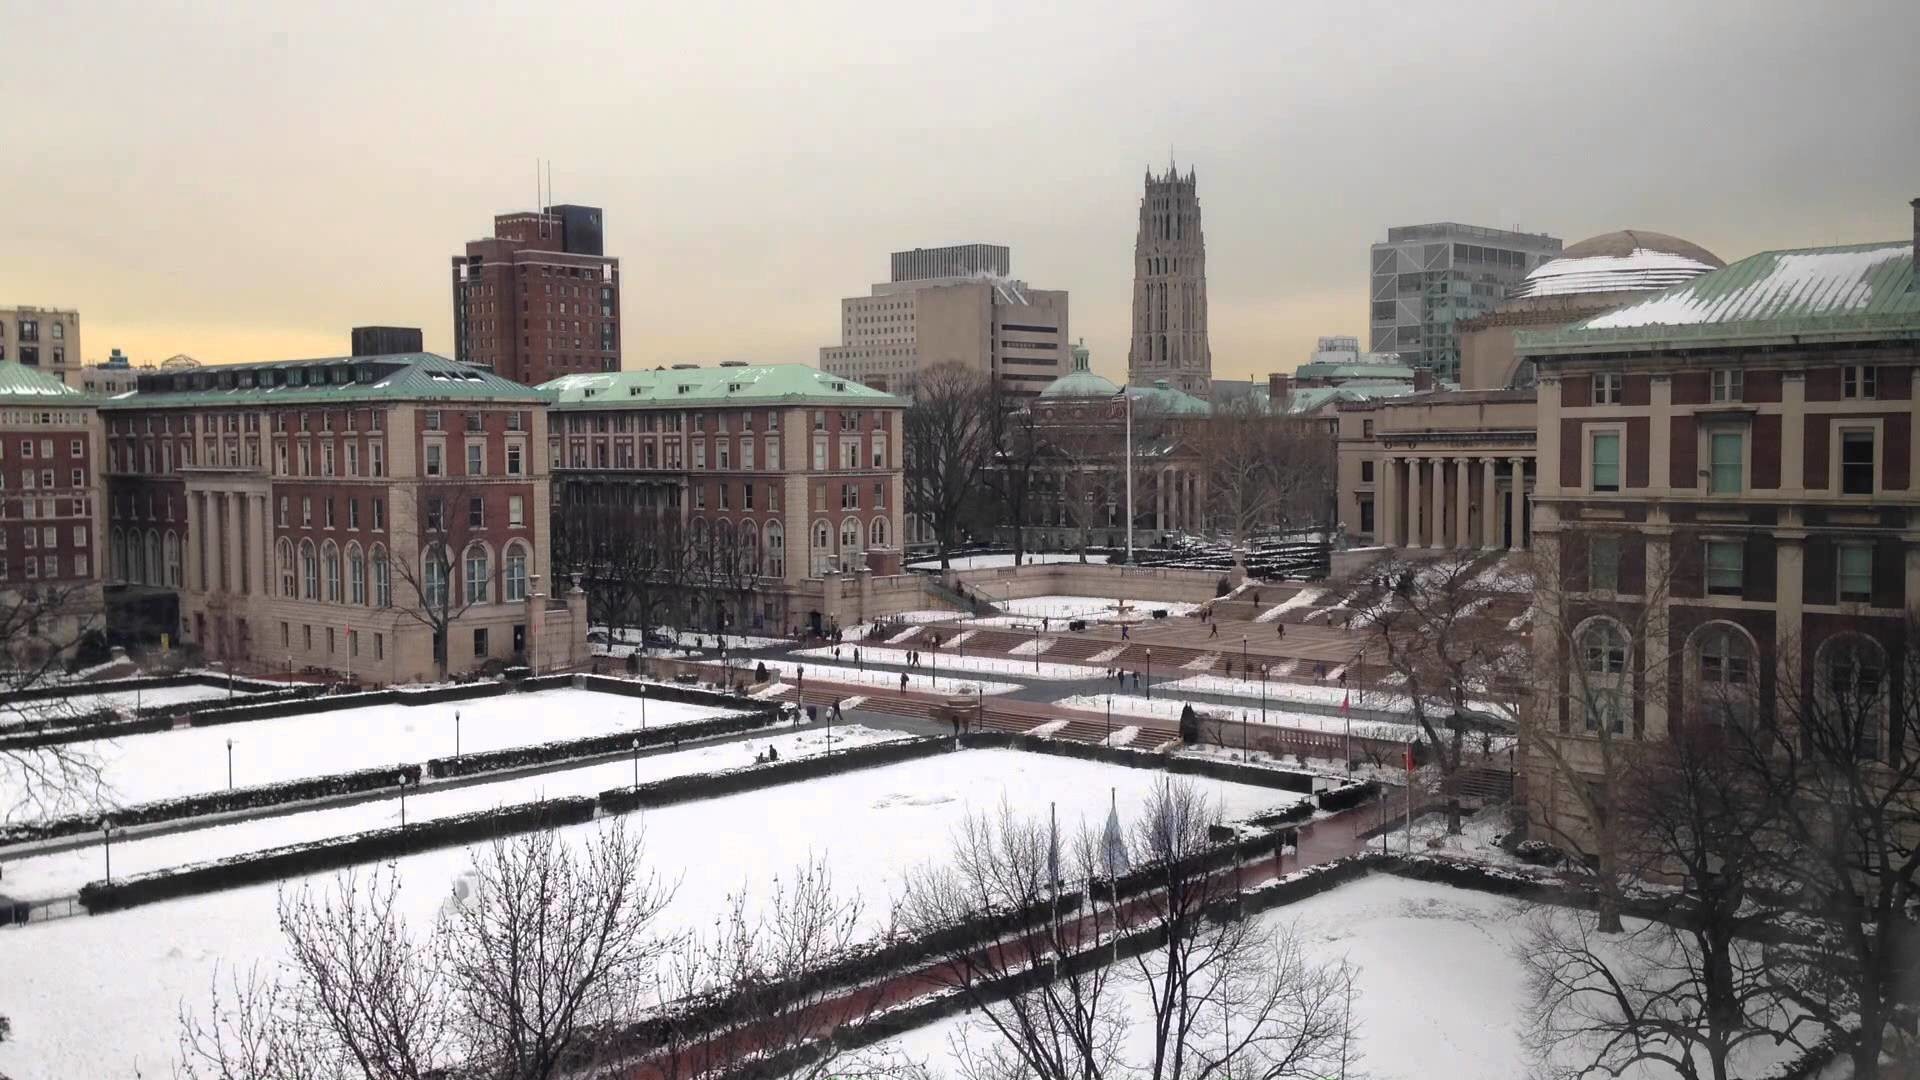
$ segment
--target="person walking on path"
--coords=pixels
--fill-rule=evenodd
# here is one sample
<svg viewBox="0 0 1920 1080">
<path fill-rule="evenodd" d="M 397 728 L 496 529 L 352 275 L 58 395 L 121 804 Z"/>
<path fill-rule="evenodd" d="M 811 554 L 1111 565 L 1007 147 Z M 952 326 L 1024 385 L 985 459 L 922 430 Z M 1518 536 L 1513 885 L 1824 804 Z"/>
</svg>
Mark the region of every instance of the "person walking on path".
<svg viewBox="0 0 1920 1080">
<path fill-rule="evenodd" d="M 1286 627 L 1285 623 L 1279 623 L 1277 628 L 1278 640 L 1284 640 Z"/>
<path fill-rule="evenodd" d="M 1211 623 L 1210 630 L 1209 639 L 1217 638 L 1219 634 L 1219 629 L 1217 623 Z"/>
<path fill-rule="evenodd" d="M 909 679 L 908 675 L 903 672 L 900 677 L 901 691 L 903 694 L 907 691 Z"/>
<path fill-rule="evenodd" d="M 1130 640 L 1129 626 L 1123 624 L 1121 627 L 1121 640 L 1125 641 Z"/>
</svg>

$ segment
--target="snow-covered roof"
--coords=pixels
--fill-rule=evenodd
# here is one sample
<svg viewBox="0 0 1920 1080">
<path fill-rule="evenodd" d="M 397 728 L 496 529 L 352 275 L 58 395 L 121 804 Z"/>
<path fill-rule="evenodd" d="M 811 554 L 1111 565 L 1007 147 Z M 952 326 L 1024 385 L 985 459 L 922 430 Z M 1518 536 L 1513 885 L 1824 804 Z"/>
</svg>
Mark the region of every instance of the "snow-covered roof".
<svg viewBox="0 0 1920 1080">
<path fill-rule="evenodd" d="M 1687 256 L 1642 248 L 1623 256 L 1604 255 L 1556 259 L 1535 269 L 1511 294 L 1515 299 L 1635 290 L 1652 291 L 1668 288 L 1715 269 L 1712 265 Z"/>
</svg>

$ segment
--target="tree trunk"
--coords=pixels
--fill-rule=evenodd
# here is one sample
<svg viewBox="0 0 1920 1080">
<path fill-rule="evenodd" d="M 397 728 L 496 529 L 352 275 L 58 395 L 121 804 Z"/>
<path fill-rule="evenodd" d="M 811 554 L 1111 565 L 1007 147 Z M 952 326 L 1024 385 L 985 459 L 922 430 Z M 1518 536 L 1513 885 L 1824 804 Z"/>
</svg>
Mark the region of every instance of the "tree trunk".
<svg viewBox="0 0 1920 1080">
<path fill-rule="evenodd" d="M 1462 809 L 1460 801 L 1457 795 L 1449 795 L 1447 802 L 1447 831 L 1449 835 L 1459 835 L 1463 832 Z"/>
<path fill-rule="evenodd" d="M 1603 823 L 1597 830 L 1597 846 L 1598 880 L 1596 913 L 1597 929 L 1600 933 L 1617 934 L 1624 931 L 1621 916 L 1617 862 L 1611 826 Z"/>
</svg>

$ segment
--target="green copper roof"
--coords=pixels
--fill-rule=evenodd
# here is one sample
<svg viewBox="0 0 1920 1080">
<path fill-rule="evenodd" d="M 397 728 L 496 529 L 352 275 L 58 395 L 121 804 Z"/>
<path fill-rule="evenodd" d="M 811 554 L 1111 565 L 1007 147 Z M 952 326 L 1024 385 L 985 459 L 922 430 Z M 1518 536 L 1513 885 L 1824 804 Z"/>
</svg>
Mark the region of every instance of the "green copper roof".
<svg viewBox="0 0 1920 1080">
<path fill-rule="evenodd" d="M 1296 370 L 1296 378 L 1374 379 L 1379 380 L 1402 379 L 1411 382 L 1415 376 L 1414 368 L 1403 365 L 1319 362 L 1310 361 L 1300 365 Z"/>
<path fill-rule="evenodd" d="M 124 408 L 303 405 L 402 400 L 543 402 L 543 393 L 487 371 L 430 353 L 411 353 L 372 357 L 340 357 L 229 365 L 214 365 L 142 378 L 149 388 L 120 394 L 102 401 L 102 408 Z M 172 381 L 155 390 L 152 379 Z"/>
<path fill-rule="evenodd" d="M 1920 337 L 1920 291 L 1914 290 L 1914 248 L 1909 242 L 1892 242 L 1764 252 L 1562 329 L 1519 332 L 1516 344 L 1522 356 L 1724 344 L 1737 345 Z"/>
<path fill-rule="evenodd" d="M 550 395 L 556 410 L 600 410 L 612 408 L 652 408 L 722 404 L 843 405 L 904 408 L 905 400 L 849 379 L 798 363 L 752 366 L 692 368 L 567 375 L 541 385 L 540 390 Z"/>
<path fill-rule="evenodd" d="M 1119 385 L 1107 378 L 1089 370 L 1071 372 L 1050 382 L 1037 395 L 1042 398 L 1113 398 L 1120 393 Z"/>
<path fill-rule="evenodd" d="M 37 369 L 14 362 L 0 362 L 0 401 L 10 405 L 33 404 L 70 406 L 96 404 L 94 400 L 84 393 Z"/>
<path fill-rule="evenodd" d="M 1212 407 L 1209 402 L 1171 387 L 1166 380 L 1157 380 L 1152 387 L 1128 386 L 1126 392 L 1135 409 L 1166 415 L 1211 415 Z"/>
</svg>

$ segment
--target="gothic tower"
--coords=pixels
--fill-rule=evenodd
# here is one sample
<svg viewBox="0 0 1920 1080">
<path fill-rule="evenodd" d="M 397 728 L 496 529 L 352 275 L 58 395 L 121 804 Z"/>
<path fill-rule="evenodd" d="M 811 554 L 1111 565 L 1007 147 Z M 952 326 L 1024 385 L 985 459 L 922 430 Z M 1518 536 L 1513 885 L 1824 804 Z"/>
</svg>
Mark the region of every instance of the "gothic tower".
<svg viewBox="0 0 1920 1080">
<path fill-rule="evenodd" d="M 1210 399 L 1211 363 L 1208 329 L 1204 239 L 1194 169 L 1182 177 L 1171 164 L 1165 177 L 1146 176 L 1136 243 L 1132 330 L 1128 379 L 1132 385 L 1150 385 L 1163 378 L 1173 387 L 1206 400 Z"/>
</svg>

